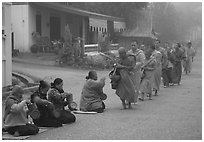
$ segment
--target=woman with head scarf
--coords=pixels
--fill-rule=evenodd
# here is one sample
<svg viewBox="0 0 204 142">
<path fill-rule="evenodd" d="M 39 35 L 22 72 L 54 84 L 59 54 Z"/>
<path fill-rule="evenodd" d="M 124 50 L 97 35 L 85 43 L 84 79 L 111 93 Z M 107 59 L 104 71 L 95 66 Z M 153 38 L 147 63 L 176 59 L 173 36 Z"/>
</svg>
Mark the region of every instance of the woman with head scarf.
<svg viewBox="0 0 204 142">
<path fill-rule="evenodd" d="M 33 94 L 31 96 L 31 102 L 36 104 L 38 109 L 40 113 L 40 114 L 39 118 L 33 119 L 34 124 L 35 124 L 40 127 L 58 127 L 62 126 L 62 123 L 54 117 L 53 112 L 54 108 L 53 104 L 49 101 L 47 99 L 47 93 L 50 87 L 50 86 L 47 82 L 43 81 L 40 81 L 39 87 L 37 91 Z"/>
<path fill-rule="evenodd" d="M 13 89 L 11 94 L 8 96 L 5 102 L 5 114 L 3 119 L 4 121 L 5 130 L 10 134 L 14 135 L 15 136 L 19 136 L 34 135 L 38 133 L 39 129 L 36 125 L 28 123 L 28 116 L 27 118 L 28 113 L 27 104 L 31 102 L 30 101 L 28 98 L 29 97 L 23 97 L 24 92 L 21 86 L 16 85 Z"/>
<path fill-rule="evenodd" d="M 85 82 L 84 86 L 82 90 L 82 93 L 80 101 L 80 110 L 85 111 L 92 111 L 96 112 L 101 113 L 104 111 L 105 107 L 105 105 L 103 101 L 104 100 L 107 98 L 107 95 L 103 93 L 103 88 L 105 85 L 105 78 L 101 78 L 98 82 L 97 78 L 98 79 L 96 71 L 89 71 L 88 76 L 86 76 L 86 84 Z"/>
<path fill-rule="evenodd" d="M 66 124 L 70 123 L 75 122 L 76 118 L 70 111 L 70 110 L 74 109 L 71 106 L 71 105 L 73 101 L 73 97 L 71 93 L 68 93 L 64 92 L 63 87 L 63 80 L 60 78 L 56 78 L 52 84 L 51 82 L 51 90 L 48 91 L 48 100 L 53 103 L 54 107 L 54 112 L 55 116 L 62 124 Z M 70 108 L 66 110 L 65 110 L 65 106 L 67 106 Z"/>
</svg>

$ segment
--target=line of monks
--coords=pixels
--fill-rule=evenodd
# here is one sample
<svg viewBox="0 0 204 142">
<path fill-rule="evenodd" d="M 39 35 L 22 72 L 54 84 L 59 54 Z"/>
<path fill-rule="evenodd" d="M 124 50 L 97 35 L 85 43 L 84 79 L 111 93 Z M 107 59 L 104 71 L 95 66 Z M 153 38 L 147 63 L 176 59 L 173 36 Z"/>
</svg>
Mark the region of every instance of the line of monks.
<svg viewBox="0 0 204 142">
<path fill-rule="evenodd" d="M 128 108 L 132 108 L 131 103 L 135 103 L 139 100 L 144 101 L 146 95 L 151 101 L 153 93 L 156 97 L 160 89 L 160 85 L 163 80 L 163 88 L 176 85 L 180 85 L 181 81 L 182 69 L 182 64 L 186 74 L 190 74 L 191 70 L 193 59 L 197 51 L 192 47 L 191 41 L 187 42 L 186 46 L 182 45 L 179 43 L 174 44 L 170 47 L 168 43 L 165 43 L 163 48 L 160 46 L 160 42 L 157 38 L 154 44 L 150 46 L 146 46 L 142 45 L 139 49 L 139 46 L 136 40 L 131 43 L 131 47 L 128 52 L 124 47 L 120 47 L 118 51 L 119 55 L 119 61 L 118 61 L 110 75 L 111 83 L 113 89 L 116 89 L 116 94 L 120 97 L 124 109 Z"/>
</svg>

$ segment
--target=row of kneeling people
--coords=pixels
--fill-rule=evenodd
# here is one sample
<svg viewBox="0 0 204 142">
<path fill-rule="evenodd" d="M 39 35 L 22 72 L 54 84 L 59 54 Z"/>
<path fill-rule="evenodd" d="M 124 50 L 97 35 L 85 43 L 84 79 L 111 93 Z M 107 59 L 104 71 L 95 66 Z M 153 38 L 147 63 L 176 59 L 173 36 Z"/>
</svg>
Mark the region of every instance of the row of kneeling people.
<svg viewBox="0 0 204 142">
<path fill-rule="evenodd" d="M 73 100 L 73 95 L 70 93 L 64 92 L 63 87 L 63 80 L 57 77 L 51 85 L 44 81 L 40 81 L 39 87 L 37 91 L 31 95 L 26 95 L 24 91 L 21 86 L 16 85 L 13 89 L 11 94 L 6 98 L 5 103 L 5 113 L 3 118 L 4 126 L 3 131 L 5 131 L 12 135 L 17 136 L 34 135 L 38 133 L 39 129 L 38 127 L 59 127 L 65 124 L 74 123 L 76 120 L 75 114 L 70 111 L 77 111 L 76 104 Z M 80 111 L 93 111 L 98 113 L 102 113 L 105 109 L 105 105 L 103 101 L 107 98 L 107 95 L 103 93 L 103 88 L 105 84 L 105 78 L 101 78 L 98 82 L 97 77 L 97 73 L 91 70 L 86 78 L 86 82 L 83 88 L 80 103 Z M 28 122 L 30 117 L 33 123 Z"/>
</svg>

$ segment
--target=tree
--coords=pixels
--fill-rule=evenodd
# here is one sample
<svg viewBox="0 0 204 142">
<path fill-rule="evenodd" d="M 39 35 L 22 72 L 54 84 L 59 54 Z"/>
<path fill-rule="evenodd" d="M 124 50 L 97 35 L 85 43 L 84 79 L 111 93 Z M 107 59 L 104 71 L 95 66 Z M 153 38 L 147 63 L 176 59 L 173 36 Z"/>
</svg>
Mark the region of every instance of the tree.
<svg viewBox="0 0 204 142">
<path fill-rule="evenodd" d="M 74 62 L 74 49 L 72 45 L 72 35 L 69 28 L 69 27 L 68 23 L 65 27 L 64 39 L 64 43 L 63 48 L 60 50 L 59 54 L 60 58 L 60 64 L 63 63 Z"/>
<path fill-rule="evenodd" d="M 64 40 L 65 40 L 64 47 L 67 51 L 68 49 L 70 53 L 71 51 L 71 55 L 73 53 L 72 44 L 72 35 L 69 28 L 69 27 L 68 23 L 65 27 Z"/>
</svg>

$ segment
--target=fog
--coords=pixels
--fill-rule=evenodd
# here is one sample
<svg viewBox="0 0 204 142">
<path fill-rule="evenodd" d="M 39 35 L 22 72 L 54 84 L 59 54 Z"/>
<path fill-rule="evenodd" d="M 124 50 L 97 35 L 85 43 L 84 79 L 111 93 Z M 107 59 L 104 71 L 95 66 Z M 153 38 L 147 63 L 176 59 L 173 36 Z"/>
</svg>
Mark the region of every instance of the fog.
<svg viewBox="0 0 204 142">
<path fill-rule="evenodd" d="M 159 38 L 166 41 L 174 41 L 178 42 L 182 41 L 185 42 L 188 40 L 190 40 L 197 44 L 201 44 L 202 39 L 201 35 L 202 31 L 202 3 L 200 2 L 169 2 L 167 3 L 154 3 L 155 7 L 154 12 L 154 24 L 153 28 L 159 33 L 160 33 Z"/>
</svg>

